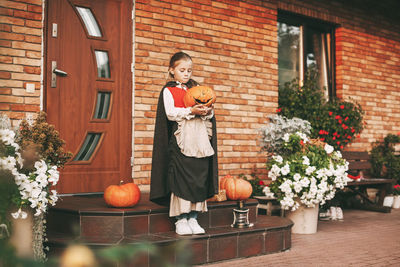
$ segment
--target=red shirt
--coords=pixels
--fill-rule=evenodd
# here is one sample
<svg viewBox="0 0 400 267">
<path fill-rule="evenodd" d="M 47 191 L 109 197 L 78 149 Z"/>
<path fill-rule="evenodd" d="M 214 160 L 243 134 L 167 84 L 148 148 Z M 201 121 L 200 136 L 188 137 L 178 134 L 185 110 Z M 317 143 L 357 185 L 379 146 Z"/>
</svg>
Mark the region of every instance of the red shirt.
<svg viewBox="0 0 400 267">
<path fill-rule="evenodd" d="M 186 90 L 178 87 L 168 87 L 168 88 L 172 95 L 174 100 L 174 106 L 180 108 L 185 108 L 185 106 L 183 100 L 184 97 L 186 93 Z"/>
</svg>

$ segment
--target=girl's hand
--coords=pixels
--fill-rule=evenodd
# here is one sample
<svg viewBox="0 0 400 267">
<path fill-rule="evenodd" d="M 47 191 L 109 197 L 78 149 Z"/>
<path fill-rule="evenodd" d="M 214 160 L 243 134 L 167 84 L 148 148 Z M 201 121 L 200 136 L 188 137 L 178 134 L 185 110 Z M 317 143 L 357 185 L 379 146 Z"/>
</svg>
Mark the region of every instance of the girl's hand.
<svg viewBox="0 0 400 267">
<path fill-rule="evenodd" d="M 211 114 L 213 109 L 214 109 L 214 105 L 213 103 L 210 107 L 206 107 L 207 111 L 207 114 L 205 115 L 210 115 Z"/>
<path fill-rule="evenodd" d="M 198 105 L 193 106 L 191 109 L 191 114 L 203 116 L 201 115 L 207 115 L 208 111 L 208 108 L 203 105 L 198 104 Z"/>
</svg>

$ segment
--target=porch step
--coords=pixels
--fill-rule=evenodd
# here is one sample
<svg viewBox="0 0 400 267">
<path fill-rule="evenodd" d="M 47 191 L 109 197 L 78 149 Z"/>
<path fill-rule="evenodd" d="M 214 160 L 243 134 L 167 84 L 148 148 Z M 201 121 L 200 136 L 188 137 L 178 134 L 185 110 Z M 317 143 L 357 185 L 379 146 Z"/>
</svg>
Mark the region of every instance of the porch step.
<svg viewBox="0 0 400 267">
<path fill-rule="evenodd" d="M 144 241 L 153 243 L 164 247 L 175 243 L 180 240 L 186 240 L 192 252 L 191 264 L 201 264 L 236 258 L 252 256 L 282 251 L 291 248 L 291 232 L 292 222 L 285 218 L 274 216 L 257 215 L 257 201 L 252 199 L 246 201 L 246 206 L 249 210 L 249 221 L 255 225 L 250 228 L 239 229 L 230 227 L 233 221 L 233 208 L 238 207 L 235 201 L 215 202 L 208 202 L 209 212 L 199 215 L 198 221 L 206 230 L 206 235 L 180 236 L 174 233 L 174 220 L 168 216 L 168 208 L 157 205 L 149 201 L 148 194 L 143 194 L 140 203 L 132 208 L 111 208 L 106 205 L 101 195 L 93 196 L 78 196 L 64 197 L 49 211 L 47 219 L 48 238 L 51 254 L 59 254 L 69 243 L 79 241 L 95 249 L 107 247 L 113 245 L 136 244 Z M 140 259 L 141 264 L 135 266 L 156 266 L 149 255 L 143 255 Z M 172 260 L 177 259 L 179 255 L 171 255 Z"/>
</svg>

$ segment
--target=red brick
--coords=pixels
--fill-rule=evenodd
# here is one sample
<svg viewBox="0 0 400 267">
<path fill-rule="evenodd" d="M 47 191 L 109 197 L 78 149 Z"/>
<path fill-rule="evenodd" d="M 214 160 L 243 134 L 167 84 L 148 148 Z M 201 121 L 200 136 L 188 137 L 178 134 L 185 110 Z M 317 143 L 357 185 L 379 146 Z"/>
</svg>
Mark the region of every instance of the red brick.
<svg viewBox="0 0 400 267">
<path fill-rule="evenodd" d="M 12 46 L 12 42 L 7 40 L 0 40 L 0 46 L 3 47 L 11 47 Z"/>
<path fill-rule="evenodd" d="M 41 72 L 41 68 L 39 67 L 24 66 L 24 68 L 23 69 L 25 73 L 32 74 L 40 74 Z"/>
<path fill-rule="evenodd" d="M 11 110 L 14 111 L 25 111 L 36 112 L 40 111 L 40 107 L 36 105 L 25 105 L 27 104 L 20 105 L 22 104 L 18 105 L 15 104 L 11 105 Z"/>
<path fill-rule="evenodd" d="M 22 11 L 16 11 L 18 10 L 14 11 L 14 16 L 16 17 L 28 19 L 35 20 L 40 20 L 42 19 L 42 15 L 40 14 L 30 12 Z"/>
<path fill-rule="evenodd" d="M 0 71 L 0 79 L 9 79 L 11 78 L 11 74 L 10 72 Z"/>
<path fill-rule="evenodd" d="M 20 25 L 21 26 L 25 24 L 25 21 L 23 19 L 10 17 L 6 16 L 0 16 L 0 23 L 16 25 Z"/>
<path fill-rule="evenodd" d="M 41 6 L 43 2 L 42 1 L 44 0 L 15 0 L 13 1 L 25 3 L 36 5 L 37 5 Z"/>
<path fill-rule="evenodd" d="M 34 12 L 37 13 L 42 13 L 42 6 L 38 6 L 28 5 L 28 11 Z"/>
<path fill-rule="evenodd" d="M 8 56 L 1 56 L 0 54 L 0 63 L 11 63 L 13 62 L 12 57 Z"/>
<path fill-rule="evenodd" d="M 42 28 L 42 22 L 40 21 L 30 20 L 26 20 L 25 25 L 28 27 L 38 28 Z"/>
<path fill-rule="evenodd" d="M 10 95 L 12 91 L 11 88 L 0 87 L 0 95 Z"/>
<path fill-rule="evenodd" d="M 41 44 L 42 40 L 41 36 L 25 35 L 25 41 L 27 42 Z"/>
<path fill-rule="evenodd" d="M 1 111 L 5 111 L 10 110 L 10 105 L 8 103 L 4 103 L 0 102 L 0 109 Z M 1 93 L 1 88 L 0 91 Z"/>
<path fill-rule="evenodd" d="M 6 24 L 0 24 L 0 31 L 7 32 L 11 32 L 11 26 Z M 2 32 L 1 34 L 3 34 Z"/>
<path fill-rule="evenodd" d="M 6 32 L 2 32 L 0 36 L 1 39 L 12 40 L 21 41 L 25 39 L 24 35 L 23 34 L 19 34 Z"/>
<path fill-rule="evenodd" d="M 14 10 L 6 8 L 0 7 L 0 15 L 13 16 Z"/>
</svg>

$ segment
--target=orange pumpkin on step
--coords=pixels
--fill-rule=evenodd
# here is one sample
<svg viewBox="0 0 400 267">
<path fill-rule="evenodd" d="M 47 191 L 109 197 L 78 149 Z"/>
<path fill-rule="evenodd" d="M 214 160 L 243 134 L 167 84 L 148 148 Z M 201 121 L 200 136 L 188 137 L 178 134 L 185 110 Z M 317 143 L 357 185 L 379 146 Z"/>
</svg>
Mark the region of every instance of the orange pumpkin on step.
<svg viewBox="0 0 400 267">
<path fill-rule="evenodd" d="M 216 96 L 215 92 L 212 88 L 205 86 L 196 86 L 187 90 L 183 100 L 185 105 L 185 107 L 191 107 L 195 105 L 200 104 L 204 105 L 208 107 L 212 105 L 216 100 Z"/>
<path fill-rule="evenodd" d="M 223 177 L 220 182 L 220 189 L 225 189 L 227 198 L 231 200 L 245 200 L 249 198 L 251 196 L 252 192 L 252 188 L 251 184 L 247 181 L 243 179 L 239 178 L 236 178 L 229 175 Z"/>
<path fill-rule="evenodd" d="M 108 186 L 104 192 L 104 198 L 106 203 L 111 206 L 116 207 L 131 207 L 135 205 L 139 202 L 141 194 L 139 187 L 135 183 L 130 182 L 125 184 L 116 185 L 112 185 Z"/>
</svg>

